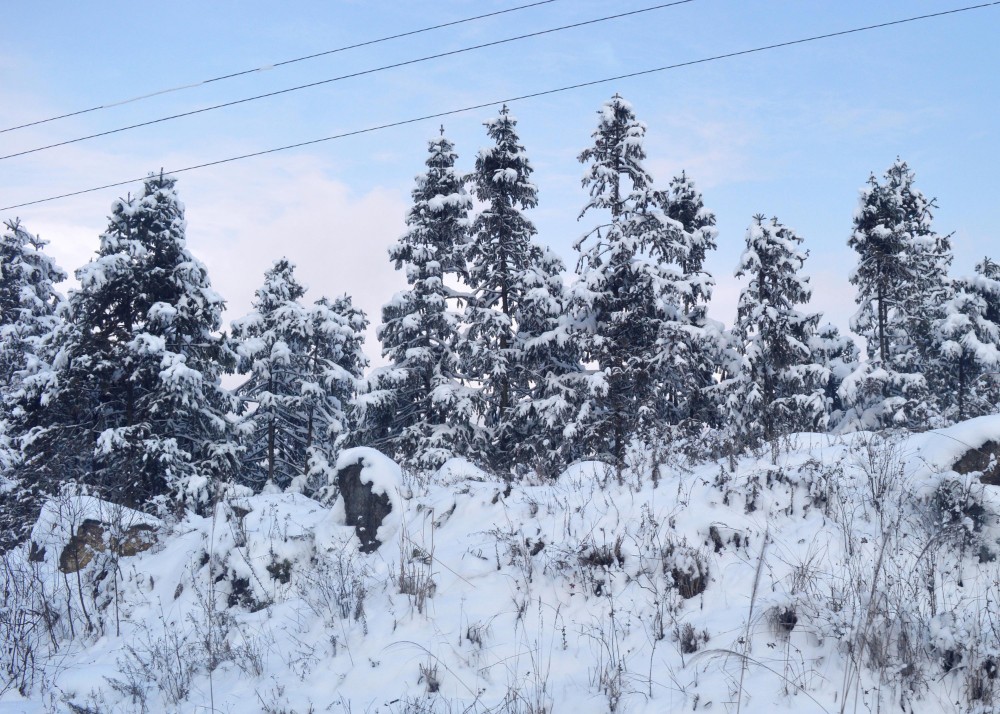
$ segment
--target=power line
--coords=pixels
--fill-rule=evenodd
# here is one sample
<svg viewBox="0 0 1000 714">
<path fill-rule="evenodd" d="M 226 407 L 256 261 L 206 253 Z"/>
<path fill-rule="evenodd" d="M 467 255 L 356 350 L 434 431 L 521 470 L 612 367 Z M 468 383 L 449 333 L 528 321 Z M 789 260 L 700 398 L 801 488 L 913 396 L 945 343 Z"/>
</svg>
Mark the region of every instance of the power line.
<svg viewBox="0 0 1000 714">
<path fill-rule="evenodd" d="M 0 160 L 4 160 L 114 134 L 237 105 L 362 76 L 482 49 L 572 29 L 694 2 L 696 0 L 675 0 L 670 2 L 630 11 L 493 41 L 364 70 L 271 92 L 193 110 L 134 124 L 1 156 Z"/>
<path fill-rule="evenodd" d="M 531 3 L 493 12 L 438 24 L 418 29 L 365 41 L 299 57 L 232 73 L 192 83 L 155 91 L 134 97 L 42 119 L 11 127 L 0 129 L 0 133 L 5 133 L 58 120 L 143 100 L 152 97 L 184 90 L 245 75 L 266 71 L 291 64 L 380 43 L 493 17 L 552 3 L 560 0 L 541 0 Z"/>
<path fill-rule="evenodd" d="M 1000 0 L 901 19 L 767 45 L 629 73 L 615 76 L 473 105 L 392 122 L 325 137 L 176 169 L 164 173 L 177 174 L 339 139 L 351 137 L 428 120 L 441 118 L 484 108 L 540 97 L 597 85 L 741 56 L 884 28 L 1000 5 Z M 0 211 L 11 210 L 143 181 L 147 177 L 140 177 L 0 208 Z"/>
</svg>

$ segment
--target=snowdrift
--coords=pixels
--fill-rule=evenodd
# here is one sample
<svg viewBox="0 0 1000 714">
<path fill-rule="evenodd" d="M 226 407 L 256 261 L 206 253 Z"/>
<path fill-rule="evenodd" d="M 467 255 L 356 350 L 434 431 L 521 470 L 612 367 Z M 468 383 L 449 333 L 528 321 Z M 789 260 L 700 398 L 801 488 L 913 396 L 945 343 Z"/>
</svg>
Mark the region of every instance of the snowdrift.
<svg viewBox="0 0 1000 714">
<path fill-rule="evenodd" d="M 1000 495 L 972 474 L 958 474 L 950 467 L 969 449 L 1000 438 L 1000 417 L 990 417 L 919 435 L 796 435 L 740 460 L 697 464 L 637 451 L 622 472 L 596 462 L 575 465 L 554 482 L 509 484 L 456 459 L 429 476 L 403 472 L 376 452 L 366 451 L 366 480 L 389 495 L 394 511 L 379 531 L 382 547 L 365 555 L 339 501 L 325 505 L 296 494 L 267 494 L 219 503 L 212 517 L 165 522 L 83 497 L 66 497 L 47 506 L 28 546 L 5 556 L 6 591 L 0 626 L 6 647 L 0 711 L 25 712 L 609 712 L 849 712 L 874 710 L 992 712 L 998 707 Z M 105 523 L 85 565 L 69 572 L 59 556 L 87 519 Z M 155 534 L 146 550 L 123 551 L 116 536 L 139 524 Z"/>
</svg>

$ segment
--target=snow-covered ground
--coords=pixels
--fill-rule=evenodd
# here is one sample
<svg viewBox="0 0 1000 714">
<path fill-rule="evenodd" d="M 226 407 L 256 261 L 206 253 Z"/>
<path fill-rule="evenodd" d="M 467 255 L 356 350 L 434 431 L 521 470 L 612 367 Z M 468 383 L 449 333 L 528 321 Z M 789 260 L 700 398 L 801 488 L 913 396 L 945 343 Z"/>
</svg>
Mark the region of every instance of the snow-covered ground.
<svg viewBox="0 0 1000 714">
<path fill-rule="evenodd" d="M 998 705 L 1000 493 L 949 468 L 966 449 L 1000 437 L 1000 417 L 988 417 L 916 436 L 798 434 L 753 457 L 699 464 L 638 453 L 621 474 L 599 463 L 576 464 L 554 482 L 508 484 L 456 459 L 428 478 L 406 473 L 367 450 L 367 480 L 390 494 L 396 511 L 378 532 L 383 546 L 366 556 L 337 502 L 328 506 L 294 494 L 269 494 L 219 503 L 214 517 L 163 522 L 87 498 L 69 496 L 48 506 L 34 532 L 35 545 L 7 556 L 4 678 L 16 677 L 0 699 L 0 712 L 520 712 L 870 712 L 993 712 Z M 77 572 L 59 571 L 62 548 L 87 519 L 104 522 L 104 550 Z M 116 546 L 139 524 L 158 539 L 152 548 L 131 555 Z"/>
</svg>

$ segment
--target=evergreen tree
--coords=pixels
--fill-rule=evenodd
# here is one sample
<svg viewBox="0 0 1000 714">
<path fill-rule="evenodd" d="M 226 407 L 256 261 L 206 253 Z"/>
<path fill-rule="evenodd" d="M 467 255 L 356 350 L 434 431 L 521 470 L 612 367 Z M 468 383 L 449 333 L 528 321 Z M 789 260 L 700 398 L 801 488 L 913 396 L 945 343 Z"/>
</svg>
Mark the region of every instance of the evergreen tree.
<svg viewBox="0 0 1000 714">
<path fill-rule="evenodd" d="M 20 438 L 25 427 L 24 414 L 24 380 L 41 368 L 46 359 L 46 338 L 59 324 L 58 312 L 63 298 L 55 289 L 55 284 L 65 279 L 66 275 L 44 251 L 45 241 L 27 231 L 18 220 L 6 222 L 0 238 L 0 553 L 24 538 L 33 523 L 32 505 L 37 488 L 17 476 L 17 468 L 21 459 Z"/>
<path fill-rule="evenodd" d="M 369 323 L 364 311 L 354 306 L 350 296 L 344 295 L 332 300 L 320 297 L 308 311 L 310 329 L 306 353 L 305 376 L 301 387 L 307 427 L 306 452 L 307 470 L 303 477 L 292 483 L 293 488 L 311 495 L 315 494 L 335 478 L 334 466 L 340 449 L 351 441 L 356 427 L 352 405 L 369 362 L 363 351 L 364 333 Z"/>
<path fill-rule="evenodd" d="M 467 326 L 462 373 L 480 383 L 477 408 L 487 433 L 485 460 L 496 465 L 510 456 L 511 441 L 506 429 L 512 406 L 518 397 L 519 387 L 514 348 L 516 325 L 515 315 L 524 296 L 521 276 L 538 259 L 542 251 L 532 242 L 536 229 L 521 211 L 537 206 L 537 189 L 530 179 L 532 168 L 516 131 L 516 120 L 505 105 L 497 118 L 486 122 L 487 133 L 496 144 L 479 152 L 473 173 L 469 178 L 473 195 L 486 205 L 472 222 L 470 242 L 466 253 L 470 293 L 464 316 Z"/>
<path fill-rule="evenodd" d="M 456 156 L 452 144 L 444 135 L 429 142 L 426 174 L 417 177 L 412 206 L 407 217 L 408 230 L 389 251 L 397 269 L 404 269 L 409 288 L 396 294 L 383 308 L 382 323 L 378 332 L 387 366 L 372 371 L 365 390 L 356 400 L 363 429 L 359 441 L 387 452 L 393 458 L 419 468 L 435 468 L 454 455 L 466 453 L 475 438 L 474 391 L 462 384 L 458 370 L 459 314 L 451 307 L 462 296 L 445 281 L 465 277 L 465 252 L 471 202 L 454 167 Z"/>
<path fill-rule="evenodd" d="M 251 314 L 233 323 L 233 338 L 239 343 L 240 369 L 250 375 L 236 393 L 254 406 L 244 418 L 246 449 L 240 475 L 241 481 L 258 492 L 265 488 L 313 491 L 329 478 L 337 453 L 350 434 L 348 407 L 367 362 L 360 348 L 368 321 L 346 295 L 334 301 L 322 298 L 309 308 L 300 304 L 306 290 L 294 276 L 294 265 L 282 257 L 265 274 L 264 284 L 256 291 Z"/>
<path fill-rule="evenodd" d="M 503 424 L 504 432 L 498 442 L 510 446 L 508 461 L 525 467 L 532 466 L 536 473 L 546 476 L 557 476 L 571 460 L 583 455 L 578 444 L 565 433 L 580 405 L 580 396 L 585 387 L 577 342 L 569 330 L 567 310 L 569 306 L 563 280 L 565 268 L 561 260 L 545 247 L 540 254 L 532 257 L 532 263 L 519 275 L 523 293 L 515 318 L 517 327 L 514 339 L 518 396 Z"/>
<path fill-rule="evenodd" d="M 715 215 L 704 207 L 702 196 L 691 179 L 683 172 L 672 179 L 669 189 L 661 195 L 661 206 L 668 221 L 665 232 L 666 240 L 662 259 L 677 266 L 670 290 L 681 309 L 678 319 L 666 322 L 661 340 L 662 349 L 668 354 L 664 371 L 666 390 L 664 420 L 669 424 L 681 424 L 692 430 L 718 423 L 718 406 L 712 392 L 720 359 L 718 344 L 722 326 L 707 318 L 707 305 L 711 298 L 714 280 L 704 267 L 707 252 L 716 248 Z"/>
<path fill-rule="evenodd" d="M 535 228 L 522 212 L 537 205 L 537 190 L 530 180 L 532 167 L 516 132 L 516 120 L 505 105 L 496 118 L 486 122 L 487 132 L 495 145 L 480 151 L 470 180 L 473 195 L 485 205 L 473 222 L 467 256 L 470 294 L 464 317 L 468 326 L 463 352 L 463 374 L 481 384 L 476 405 L 484 430 L 483 459 L 499 468 L 508 468 L 522 458 L 537 464 L 543 460 L 559 462 L 561 422 L 568 406 L 554 395 L 564 395 L 568 386 L 559 383 L 568 368 L 553 333 L 563 306 L 561 274 L 564 269 L 558 259 L 534 242 Z"/>
<path fill-rule="evenodd" d="M 593 135 L 594 145 L 582 152 L 578 159 L 589 166 L 582 183 L 591 197 L 580 218 L 593 211 L 609 222 L 588 232 L 575 246 L 582 253 L 577 269 L 580 278 L 573 290 L 574 317 L 583 360 L 597 365 L 589 374 L 587 389 L 589 394 L 578 415 L 572 431 L 589 445 L 592 453 L 605 454 L 620 464 L 627 444 L 638 431 L 654 424 L 663 396 L 659 378 L 664 359 L 661 347 L 665 321 L 682 319 L 678 296 L 672 293 L 677 273 L 664 261 L 670 249 L 666 229 L 669 222 L 658 208 L 651 178 L 643 166 L 645 126 L 637 120 L 631 106 L 617 94 L 599 110 L 599 125 Z"/>
<path fill-rule="evenodd" d="M 165 505 L 165 499 L 202 509 L 209 502 L 214 484 L 232 474 L 239 451 L 228 415 L 236 405 L 220 383 L 221 372 L 235 361 L 224 336 L 218 334 L 224 302 L 211 287 L 206 268 L 186 249 L 184 212 L 172 177 L 151 174 L 140 197 L 114 201 L 108 229 L 102 236 L 98 256 L 76 272 L 81 287 L 69 296 L 66 322 L 52 334 L 53 354 L 50 369 L 37 371 L 25 384 L 32 406 L 23 469 L 27 478 L 52 490 L 68 479 L 94 487 L 99 494 L 127 505 L 148 508 Z"/>
<path fill-rule="evenodd" d="M 800 312 L 795 306 L 807 304 L 812 294 L 807 279 L 799 274 L 807 255 L 799 250 L 802 239 L 775 218 L 767 223 L 762 215 L 756 215 L 747 232 L 746 246 L 735 274 L 749 279 L 739 298 L 737 319 L 732 331 L 741 358 L 739 368 L 726 384 L 730 421 L 735 437 L 743 444 L 752 445 L 792 431 L 812 429 L 825 426 L 826 413 L 819 367 L 813 363 L 809 346 L 820 315 Z"/>
<path fill-rule="evenodd" d="M 1000 266 L 987 257 L 976 266 L 976 274 L 956 281 L 954 297 L 945 304 L 944 315 L 937 326 L 938 336 L 942 343 L 941 360 L 943 388 L 941 394 L 946 417 L 957 421 L 995 412 L 1000 404 L 1000 380 L 997 373 L 1000 368 L 1000 273 Z"/>
<path fill-rule="evenodd" d="M 914 174 L 899 158 L 887 171 L 882 184 L 872 175 L 861 196 L 849 245 L 858 252 L 858 265 L 850 279 L 857 288 L 858 309 L 851 321 L 851 329 L 866 339 L 869 360 L 843 385 L 853 408 L 846 428 L 873 428 L 886 425 L 913 426 L 924 424 L 936 411 L 930 386 L 936 384 L 940 346 L 933 328 L 940 320 L 951 290 L 946 274 L 951 258 L 949 237 L 936 234 L 931 227 L 933 204 L 913 186 Z"/>
<path fill-rule="evenodd" d="M 65 280 L 67 276 L 44 251 L 45 241 L 27 231 L 17 219 L 6 223 L 0 238 L 0 389 L 5 396 L 16 387 L 19 373 L 26 367 L 29 356 L 38 352 L 40 339 L 53 329 L 57 319 L 56 314 L 63 297 L 55 290 L 55 284 Z"/>
<path fill-rule="evenodd" d="M 812 336 L 809 343 L 812 362 L 820 368 L 820 382 L 823 386 L 826 410 L 829 416 L 828 427 L 831 431 L 838 429 L 846 416 L 848 407 L 841 395 L 841 387 L 846 379 L 857 369 L 860 356 L 856 344 L 849 336 L 842 335 L 837 327 L 830 322 L 820 326 Z"/>
<path fill-rule="evenodd" d="M 256 290 L 251 313 L 232 324 L 232 333 L 239 357 L 239 370 L 250 376 L 235 392 L 244 400 L 254 405 L 244 419 L 245 449 L 239 480 L 259 492 L 266 485 L 284 490 L 296 477 L 306 473 L 307 427 L 301 385 L 310 326 L 308 314 L 300 302 L 306 291 L 294 276 L 294 266 L 282 257 L 266 272 L 263 285 Z"/>
</svg>

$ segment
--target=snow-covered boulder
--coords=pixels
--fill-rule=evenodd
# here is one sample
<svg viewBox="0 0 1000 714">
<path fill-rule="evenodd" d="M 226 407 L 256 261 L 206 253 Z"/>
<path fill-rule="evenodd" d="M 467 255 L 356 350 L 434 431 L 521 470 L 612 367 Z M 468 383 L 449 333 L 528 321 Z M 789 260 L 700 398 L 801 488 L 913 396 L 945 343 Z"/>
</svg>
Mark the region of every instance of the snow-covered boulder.
<svg viewBox="0 0 1000 714">
<path fill-rule="evenodd" d="M 161 524 L 159 520 L 144 513 L 88 496 L 64 496 L 51 499 L 43 507 L 30 539 L 30 558 L 37 563 L 49 557 L 57 558 L 58 569 L 63 573 L 75 572 L 87 566 L 97 553 L 107 552 L 119 557 L 133 556 L 149 549 L 156 543 L 156 534 Z"/>
<path fill-rule="evenodd" d="M 929 431 L 914 438 L 922 460 L 930 469 L 943 471 L 952 470 L 963 475 L 975 472 L 981 474 L 980 479 L 986 485 L 1000 485 L 1000 415 L 989 415 L 968 420 L 946 428 Z"/>
<path fill-rule="evenodd" d="M 360 552 L 373 553 L 385 542 L 390 533 L 391 524 L 385 522 L 394 513 L 398 521 L 401 509 L 399 494 L 401 482 L 400 467 L 391 459 L 374 449 L 360 447 L 346 450 L 340 454 L 335 467 L 337 484 L 340 494 L 335 507 L 342 508 L 345 523 L 354 527 L 360 544 Z"/>
</svg>

